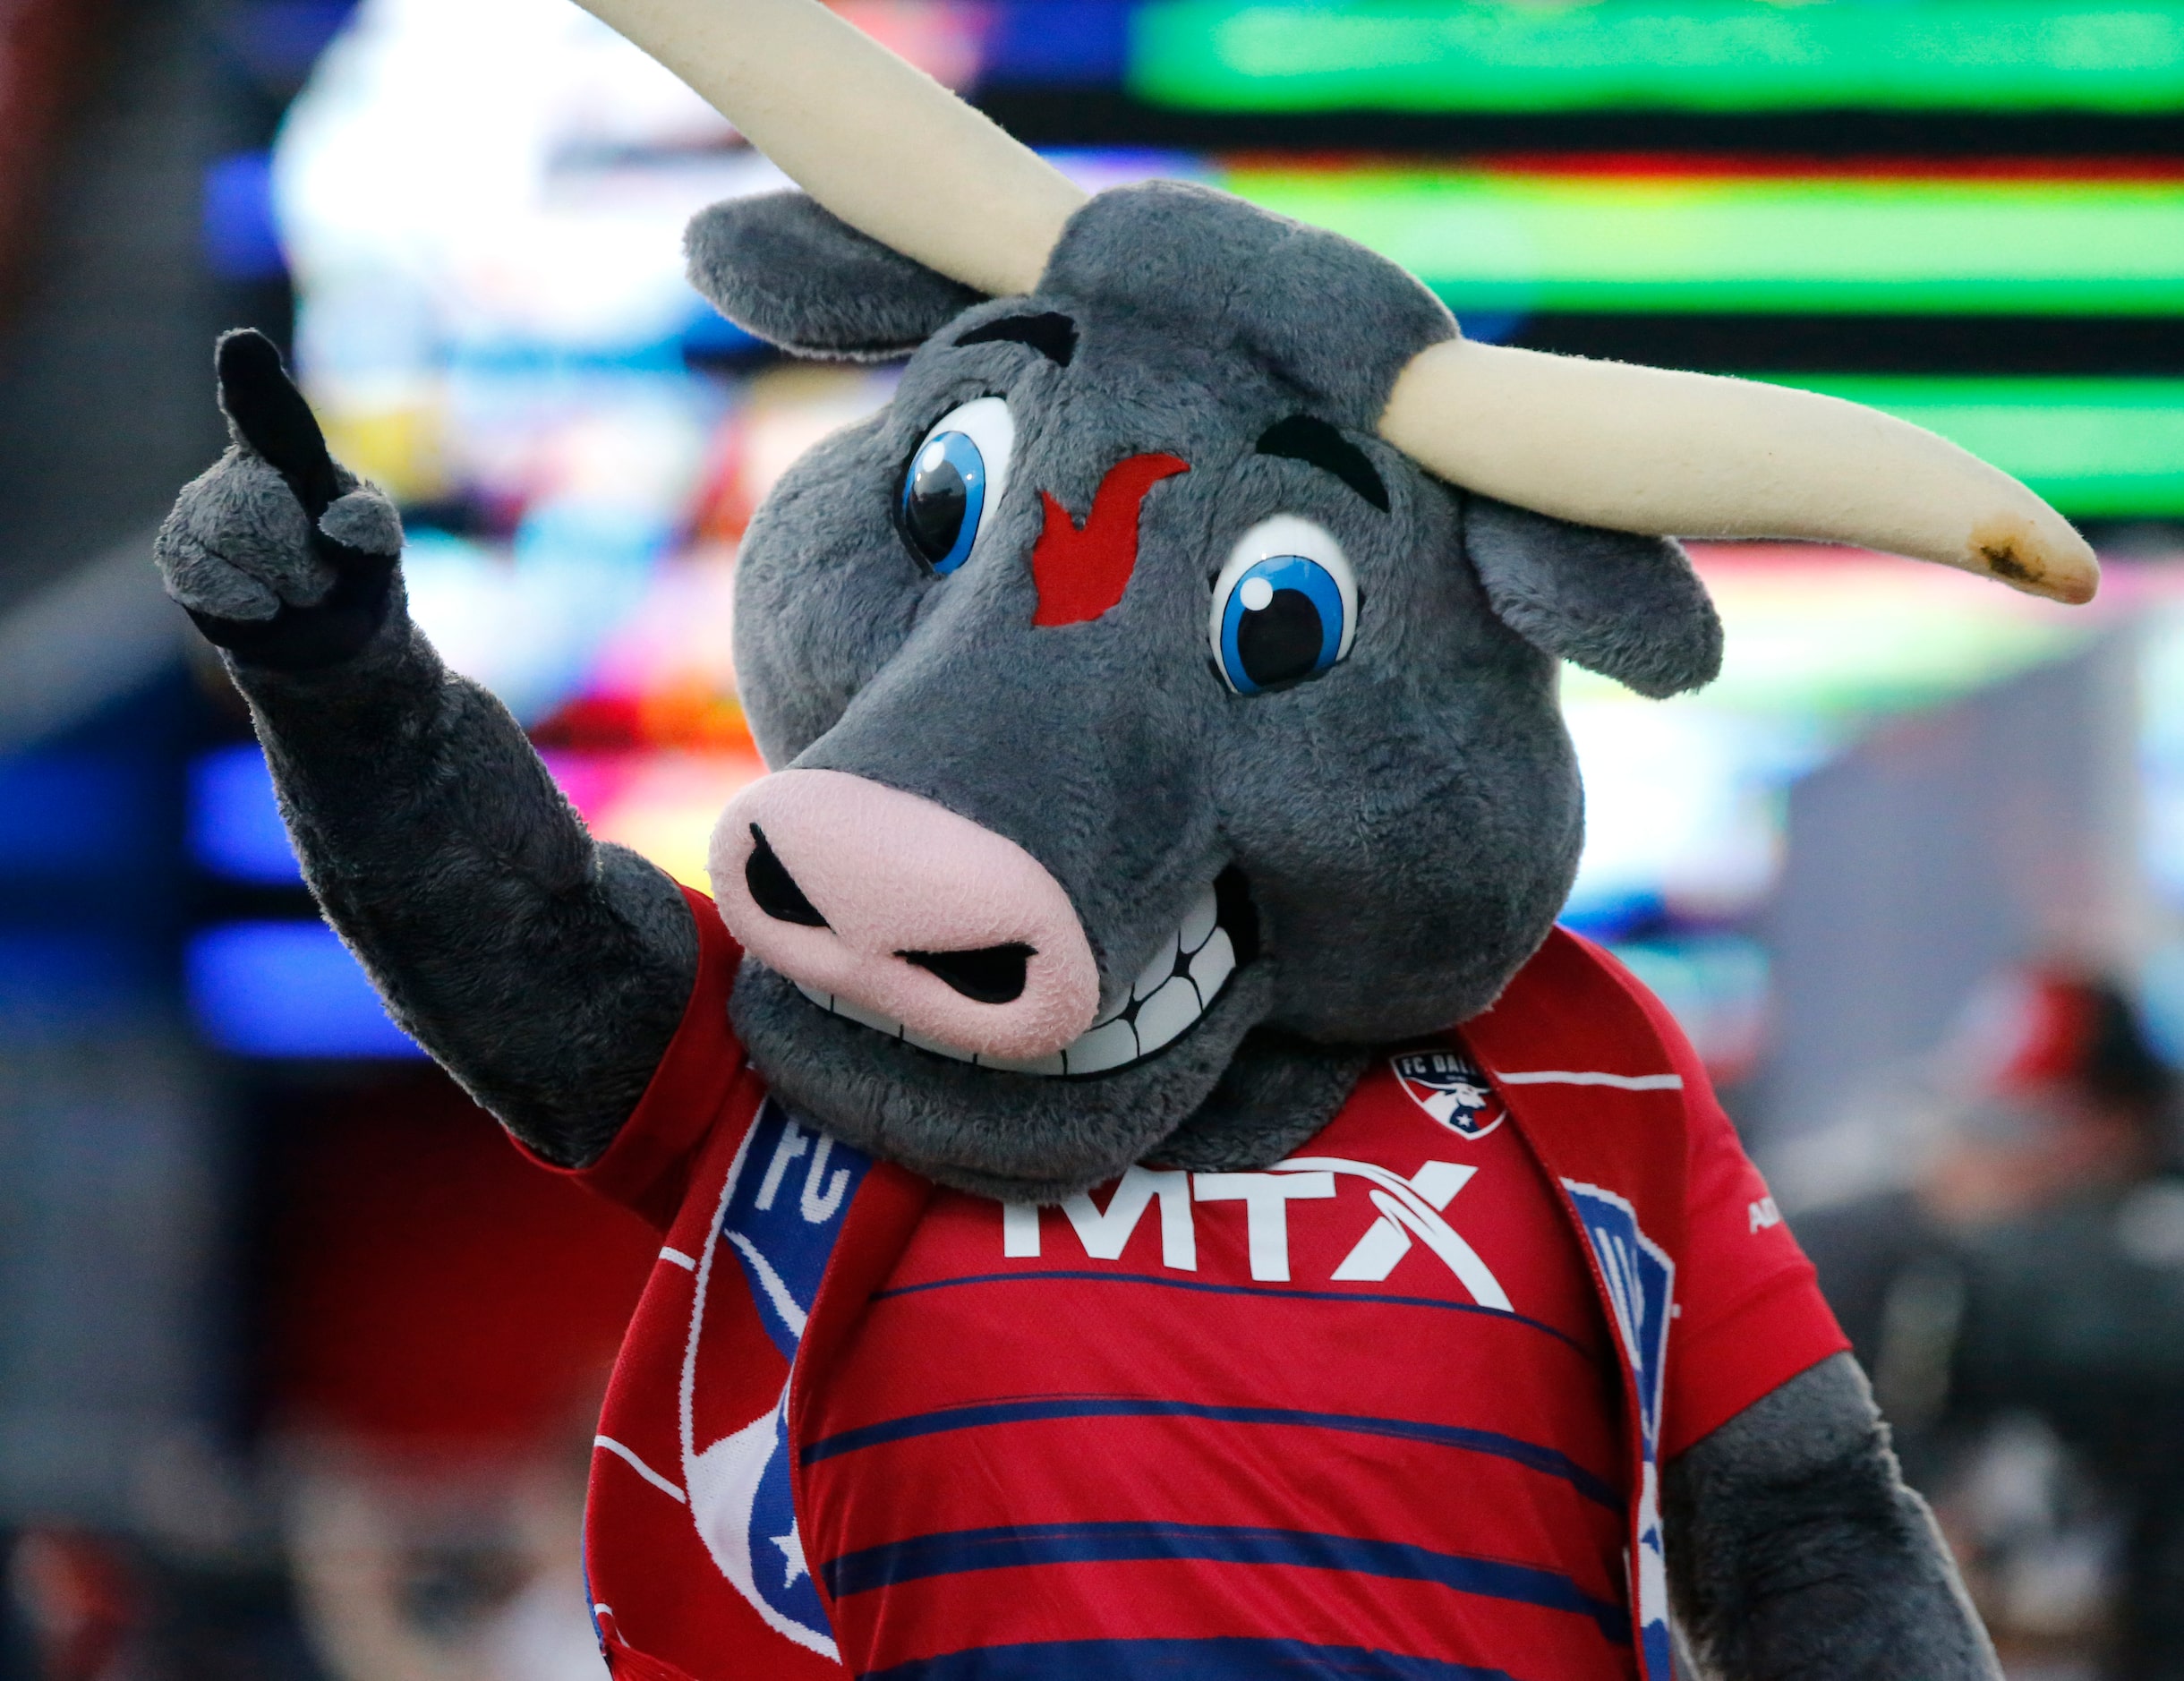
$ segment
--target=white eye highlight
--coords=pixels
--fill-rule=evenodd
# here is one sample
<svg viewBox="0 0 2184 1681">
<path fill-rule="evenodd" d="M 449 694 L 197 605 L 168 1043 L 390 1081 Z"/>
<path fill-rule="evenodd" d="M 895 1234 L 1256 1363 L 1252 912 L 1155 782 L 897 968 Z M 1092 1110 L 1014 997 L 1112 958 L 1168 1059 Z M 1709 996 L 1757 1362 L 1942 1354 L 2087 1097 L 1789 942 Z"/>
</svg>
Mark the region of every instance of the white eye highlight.
<svg viewBox="0 0 2184 1681">
<path fill-rule="evenodd" d="M 1235 693 L 1250 695 L 1286 688 L 1320 676 L 1349 654 L 1358 614 L 1355 576 L 1340 545 L 1326 529 L 1299 516 L 1283 514 L 1252 526 L 1237 541 L 1214 586 L 1207 632 L 1216 669 Z"/>
</svg>

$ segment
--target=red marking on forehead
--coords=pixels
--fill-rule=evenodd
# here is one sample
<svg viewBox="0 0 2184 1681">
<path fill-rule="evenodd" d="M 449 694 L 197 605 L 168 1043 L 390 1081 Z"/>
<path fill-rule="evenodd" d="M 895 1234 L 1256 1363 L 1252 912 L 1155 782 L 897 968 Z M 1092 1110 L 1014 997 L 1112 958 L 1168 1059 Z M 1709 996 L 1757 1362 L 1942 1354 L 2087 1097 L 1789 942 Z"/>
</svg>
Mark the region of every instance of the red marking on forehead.
<svg viewBox="0 0 2184 1681">
<path fill-rule="evenodd" d="M 1141 506 L 1146 494 L 1161 480 L 1190 470 L 1187 462 L 1168 454 L 1142 454 L 1125 458 L 1109 469 L 1095 494 L 1091 508 L 1080 528 L 1052 494 L 1042 491 L 1045 524 L 1031 556 L 1038 603 L 1033 623 L 1045 627 L 1094 620 L 1120 602 L 1133 572 L 1138 553 Z"/>
</svg>

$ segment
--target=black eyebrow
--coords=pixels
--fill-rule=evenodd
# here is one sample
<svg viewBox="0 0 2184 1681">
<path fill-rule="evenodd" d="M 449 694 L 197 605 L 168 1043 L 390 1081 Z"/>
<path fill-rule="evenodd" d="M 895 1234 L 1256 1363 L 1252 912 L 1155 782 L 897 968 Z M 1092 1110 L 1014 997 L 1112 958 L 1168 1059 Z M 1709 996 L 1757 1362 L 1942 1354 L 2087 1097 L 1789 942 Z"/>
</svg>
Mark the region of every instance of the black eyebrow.
<svg viewBox="0 0 2184 1681">
<path fill-rule="evenodd" d="M 1329 423 L 1300 414 L 1279 422 L 1261 434 L 1256 447 L 1258 454 L 1302 460 L 1338 477 L 1356 493 L 1385 513 L 1390 505 L 1386 485 L 1368 457 Z"/>
<path fill-rule="evenodd" d="M 994 342 L 1019 342 L 1032 347 L 1062 367 L 1070 365 L 1077 345 L 1077 330 L 1073 320 L 1065 314 L 1051 311 L 1006 317 L 970 329 L 954 342 L 959 346 Z"/>
</svg>

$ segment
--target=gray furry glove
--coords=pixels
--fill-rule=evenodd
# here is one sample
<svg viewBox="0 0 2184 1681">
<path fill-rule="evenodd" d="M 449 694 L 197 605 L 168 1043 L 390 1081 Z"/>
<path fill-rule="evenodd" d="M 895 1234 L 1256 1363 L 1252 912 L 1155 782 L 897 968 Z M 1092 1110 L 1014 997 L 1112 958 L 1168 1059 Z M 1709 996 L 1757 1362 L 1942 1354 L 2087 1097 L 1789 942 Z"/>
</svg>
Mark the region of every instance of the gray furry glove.
<svg viewBox="0 0 2184 1681">
<path fill-rule="evenodd" d="M 1676 1610 L 1707 1681 L 2002 1681 L 1994 1653 L 1925 1503 L 1904 1484 L 1864 1376 L 1848 1354 L 1838 1354 L 1785 1384 L 1700 1441 L 1666 1469 L 1664 1496 L 1668 1573 Z"/>
<path fill-rule="evenodd" d="M 316 422 L 269 340 L 243 331 L 218 344 L 219 395 L 234 444 L 216 466 L 185 488 L 154 546 L 167 591 L 219 647 L 251 710 L 306 882 L 399 1022 L 516 1136 L 548 1160 L 575 1166 L 598 1158 L 636 1104 L 687 1006 L 698 963 L 696 923 L 675 882 L 634 852 L 595 842 L 507 709 L 479 685 L 448 670 L 405 610 L 397 565 L 403 534 L 393 503 L 333 462 Z"/>
<path fill-rule="evenodd" d="M 305 671 L 337 664 L 356 654 L 385 621 L 402 542 L 400 516 L 388 498 L 333 461 L 316 420 L 282 367 L 277 350 L 263 336 L 246 329 L 223 336 L 217 351 L 220 400 L 233 442 L 220 460 L 184 489 L 155 541 L 154 552 L 167 593 L 188 611 L 206 637 L 243 663 L 274 670 Z"/>
</svg>

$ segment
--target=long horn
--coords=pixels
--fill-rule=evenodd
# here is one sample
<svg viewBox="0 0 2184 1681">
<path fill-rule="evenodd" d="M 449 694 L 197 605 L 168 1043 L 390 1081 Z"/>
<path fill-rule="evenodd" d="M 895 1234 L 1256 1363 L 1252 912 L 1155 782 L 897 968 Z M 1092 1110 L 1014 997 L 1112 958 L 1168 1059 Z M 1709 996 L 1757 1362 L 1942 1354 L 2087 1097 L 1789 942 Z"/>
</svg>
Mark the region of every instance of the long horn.
<svg viewBox="0 0 2184 1681">
<path fill-rule="evenodd" d="M 1736 380 L 1542 354 L 1454 338 L 1419 354 L 1396 381 L 1378 426 L 1383 438 L 1436 474 L 1461 486 L 1553 516 L 1627 532 L 1703 538 L 1800 538 L 1856 544 L 1980 572 L 2029 593 L 2077 604 L 2094 597 L 2100 570 L 2090 545 L 2029 489 L 1935 434 L 1862 405 L 1804 391 Z"/>
<path fill-rule="evenodd" d="M 814 0 L 578 0 L 589 11 L 679 76 L 825 209 L 874 239 L 968 286 L 996 296 L 1032 290 L 1065 221 L 1087 199 L 1064 175 L 943 87 Z"/>
</svg>

